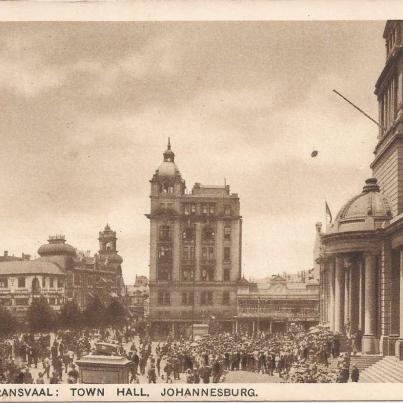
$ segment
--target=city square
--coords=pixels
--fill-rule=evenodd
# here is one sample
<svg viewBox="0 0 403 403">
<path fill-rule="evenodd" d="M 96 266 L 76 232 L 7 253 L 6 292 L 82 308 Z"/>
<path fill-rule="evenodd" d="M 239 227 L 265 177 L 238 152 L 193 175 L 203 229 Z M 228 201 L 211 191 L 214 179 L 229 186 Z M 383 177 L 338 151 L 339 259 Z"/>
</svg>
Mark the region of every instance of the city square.
<svg viewBox="0 0 403 403">
<path fill-rule="evenodd" d="M 4 251 L 0 259 L 0 382 L 7 384 L 124 383 L 292 383 L 403 382 L 403 85 L 403 21 L 391 20 L 384 22 L 193 23 L 75 24 L 0 24 L 11 59 L 31 63 L 28 50 L 35 46 L 43 53 L 39 61 L 58 78 L 45 85 L 28 77 L 20 88 L 19 80 L 1 84 L 6 88 L 4 130 L 11 135 L 4 140 L 2 224 Z M 371 109 L 370 115 L 335 89 L 324 96 L 322 87 L 341 83 L 348 80 L 360 103 Z M 357 131 L 352 148 L 341 137 Z M 25 185 L 24 193 L 14 186 L 13 174 Z M 296 46 L 298 34 L 305 38 L 307 46 Z M 340 206 L 333 217 L 328 200 Z M 334 135 L 323 134 L 334 120 Z M 13 107 L 7 99 L 20 96 Z M 333 66 L 336 55 L 343 68 Z M 357 73 L 364 57 L 365 71 Z M 15 159 L 16 147 L 24 156 Z M 196 177 L 192 185 L 185 178 Z M 46 159 L 38 158 L 45 149 Z"/>
</svg>

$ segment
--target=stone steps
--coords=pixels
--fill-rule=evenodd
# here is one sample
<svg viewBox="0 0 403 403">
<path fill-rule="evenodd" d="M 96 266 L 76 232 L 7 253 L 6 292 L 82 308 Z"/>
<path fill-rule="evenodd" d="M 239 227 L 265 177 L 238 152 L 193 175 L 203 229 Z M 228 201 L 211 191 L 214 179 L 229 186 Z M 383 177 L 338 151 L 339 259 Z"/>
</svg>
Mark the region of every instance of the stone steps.
<svg viewBox="0 0 403 403">
<path fill-rule="evenodd" d="M 376 363 L 372 365 L 366 369 L 360 374 L 360 378 L 359 382 L 368 383 L 382 382 L 389 383 L 403 383 L 403 361 L 399 361 L 396 357 L 389 357 L 385 357 Z"/>
<path fill-rule="evenodd" d="M 360 372 L 366 369 L 375 364 L 383 358 L 382 356 L 378 355 L 357 355 L 355 356 L 351 356 L 350 361 L 350 370 L 353 365 L 354 365 L 358 368 Z"/>
</svg>

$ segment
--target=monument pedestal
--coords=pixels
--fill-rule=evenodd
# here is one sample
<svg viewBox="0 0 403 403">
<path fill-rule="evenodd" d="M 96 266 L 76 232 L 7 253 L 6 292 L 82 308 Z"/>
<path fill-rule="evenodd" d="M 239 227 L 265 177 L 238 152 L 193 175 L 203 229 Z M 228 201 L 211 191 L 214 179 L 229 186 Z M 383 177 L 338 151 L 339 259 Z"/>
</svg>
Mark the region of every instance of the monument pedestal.
<svg viewBox="0 0 403 403">
<path fill-rule="evenodd" d="M 80 383 L 115 384 L 125 384 L 129 383 L 129 369 L 132 362 L 124 357 L 118 356 L 96 355 L 86 355 L 76 362 L 79 368 L 80 379 Z"/>
</svg>

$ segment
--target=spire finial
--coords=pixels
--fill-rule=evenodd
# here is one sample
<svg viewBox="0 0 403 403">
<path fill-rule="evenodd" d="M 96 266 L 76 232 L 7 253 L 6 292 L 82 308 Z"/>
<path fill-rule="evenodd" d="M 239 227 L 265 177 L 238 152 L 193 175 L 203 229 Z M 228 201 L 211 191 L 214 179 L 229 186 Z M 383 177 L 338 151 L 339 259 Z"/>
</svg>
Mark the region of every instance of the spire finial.
<svg viewBox="0 0 403 403">
<path fill-rule="evenodd" d="M 168 143 L 167 148 L 163 154 L 164 158 L 164 161 L 173 162 L 174 160 L 175 155 L 171 149 L 170 137 L 168 137 Z"/>
</svg>

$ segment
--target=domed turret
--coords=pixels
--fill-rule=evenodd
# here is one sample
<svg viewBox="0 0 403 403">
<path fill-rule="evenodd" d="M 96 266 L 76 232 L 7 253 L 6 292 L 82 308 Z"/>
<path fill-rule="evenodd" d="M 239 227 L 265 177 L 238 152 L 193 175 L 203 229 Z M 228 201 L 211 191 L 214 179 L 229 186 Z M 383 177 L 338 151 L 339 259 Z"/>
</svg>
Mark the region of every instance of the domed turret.
<svg viewBox="0 0 403 403">
<path fill-rule="evenodd" d="M 123 258 L 119 255 L 117 249 L 116 251 L 116 247 L 117 241 L 116 232 L 112 230 L 107 223 L 104 230 L 99 232 L 99 243 L 100 247 L 99 254 L 102 259 L 107 260 L 108 264 L 111 263 L 119 265 L 123 263 Z"/>
<path fill-rule="evenodd" d="M 335 220 L 328 229 L 327 233 L 357 231 L 369 231 L 381 228 L 388 224 L 392 217 L 391 209 L 387 198 L 381 193 L 376 178 L 371 178 L 366 180 L 365 185 L 361 193 L 350 200 L 342 207 Z"/>
<path fill-rule="evenodd" d="M 39 247 L 38 251 L 38 255 L 42 257 L 47 256 L 74 256 L 76 253 L 76 249 L 72 246 L 66 243 L 64 235 L 55 235 L 53 236 L 49 236 L 48 244 L 45 244 Z"/>
<path fill-rule="evenodd" d="M 171 149 L 170 138 L 168 138 L 168 142 L 167 149 L 163 154 L 164 159 L 163 161 L 158 168 L 156 172 L 156 174 L 160 177 L 175 177 L 176 175 L 180 175 L 179 169 L 177 167 L 174 161 L 175 157 L 174 153 Z"/>
</svg>

